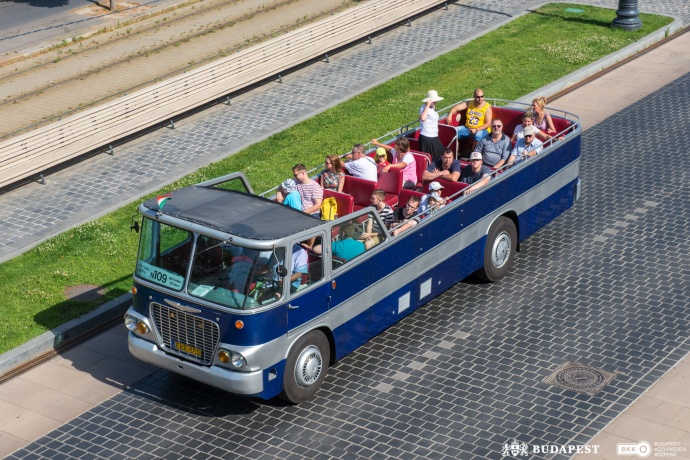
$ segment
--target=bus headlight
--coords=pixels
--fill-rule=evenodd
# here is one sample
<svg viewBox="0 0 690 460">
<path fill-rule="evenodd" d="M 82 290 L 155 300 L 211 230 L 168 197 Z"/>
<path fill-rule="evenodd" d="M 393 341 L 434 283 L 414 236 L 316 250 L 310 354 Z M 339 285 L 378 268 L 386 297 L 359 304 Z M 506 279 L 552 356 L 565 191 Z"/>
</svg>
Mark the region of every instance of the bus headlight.
<svg viewBox="0 0 690 460">
<path fill-rule="evenodd" d="M 246 366 L 246 360 L 242 354 L 232 351 L 221 349 L 218 353 L 218 357 L 221 362 L 226 364 L 230 364 L 234 367 L 240 369 Z"/>
<path fill-rule="evenodd" d="M 147 325 L 142 321 L 138 320 L 134 317 L 127 315 L 125 318 L 125 325 L 129 331 L 134 332 L 144 335 L 148 333 L 149 329 Z"/>
</svg>

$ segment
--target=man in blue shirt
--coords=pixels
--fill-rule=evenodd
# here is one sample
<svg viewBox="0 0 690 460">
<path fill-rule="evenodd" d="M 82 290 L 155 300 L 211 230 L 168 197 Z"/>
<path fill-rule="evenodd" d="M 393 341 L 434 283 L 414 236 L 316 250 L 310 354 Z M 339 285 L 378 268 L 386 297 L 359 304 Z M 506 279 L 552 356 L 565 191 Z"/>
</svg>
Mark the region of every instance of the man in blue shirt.
<svg viewBox="0 0 690 460">
<path fill-rule="evenodd" d="M 433 181 L 439 178 L 451 181 L 457 181 L 460 175 L 461 167 L 461 163 L 457 160 L 454 157 L 453 151 L 447 147 L 444 151 L 441 158 L 428 165 L 427 169 L 423 172 L 422 179 L 425 181 Z"/>
</svg>

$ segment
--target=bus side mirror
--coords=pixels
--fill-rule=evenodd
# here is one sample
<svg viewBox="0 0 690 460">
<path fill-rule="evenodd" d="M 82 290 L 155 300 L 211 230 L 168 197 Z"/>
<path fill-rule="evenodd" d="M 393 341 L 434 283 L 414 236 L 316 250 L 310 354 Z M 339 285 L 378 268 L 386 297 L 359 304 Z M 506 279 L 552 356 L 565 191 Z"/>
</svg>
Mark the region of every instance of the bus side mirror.
<svg viewBox="0 0 690 460">
<path fill-rule="evenodd" d="M 276 273 L 281 277 L 285 277 L 288 273 L 288 272 L 285 266 L 281 265 L 280 265 L 276 267 Z"/>
<path fill-rule="evenodd" d="M 133 229 L 136 233 L 139 233 L 139 224 L 137 219 L 138 215 L 134 215 L 132 218 L 132 224 L 130 227 L 130 233 Z"/>
</svg>

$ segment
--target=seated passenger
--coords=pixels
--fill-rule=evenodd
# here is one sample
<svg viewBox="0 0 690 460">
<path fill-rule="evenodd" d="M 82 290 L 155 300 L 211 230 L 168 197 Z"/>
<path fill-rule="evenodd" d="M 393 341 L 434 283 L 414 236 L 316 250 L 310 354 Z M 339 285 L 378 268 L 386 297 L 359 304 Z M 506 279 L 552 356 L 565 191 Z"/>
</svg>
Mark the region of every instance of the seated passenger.
<svg viewBox="0 0 690 460">
<path fill-rule="evenodd" d="M 326 156 L 324 164 L 325 168 L 319 173 L 319 183 L 324 190 L 330 190 L 340 192 L 343 190 L 345 179 L 345 175 L 343 169 L 343 161 L 336 155 L 332 154 Z"/>
<path fill-rule="evenodd" d="M 376 151 L 375 156 L 375 160 L 377 167 L 377 177 L 381 177 L 380 176 L 384 167 L 389 165 L 387 158 L 387 153 L 385 149 L 379 146 Z"/>
<path fill-rule="evenodd" d="M 276 201 L 298 210 L 302 212 L 302 204 L 300 195 L 296 187 L 296 183 L 294 179 L 290 178 L 282 182 L 276 194 Z"/>
<path fill-rule="evenodd" d="M 533 112 L 528 111 L 523 114 L 522 119 L 522 124 L 516 126 L 512 137 L 511 141 L 515 143 L 524 136 L 524 130 L 527 126 L 531 126 L 535 129 L 535 133 L 536 137 L 543 141 L 550 139 L 551 137 L 534 126 L 534 120 L 535 116 Z"/>
<path fill-rule="evenodd" d="M 517 164 L 526 159 L 527 158 L 534 156 L 540 153 L 542 149 L 542 142 L 535 138 L 536 128 L 529 126 L 524 129 L 524 137 L 518 140 L 510 155 L 508 162 L 509 165 Z"/>
<path fill-rule="evenodd" d="M 446 148 L 443 152 L 443 154 L 441 158 L 428 165 L 427 169 L 423 173 L 422 179 L 426 181 L 432 181 L 439 178 L 451 181 L 457 181 L 460 175 L 461 167 L 461 163 L 455 159 L 452 149 Z"/>
<path fill-rule="evenodd" d="M 389 227 L 393 221 L 394 215 L 393 209 L 384 201 L 385 197 L 385 191 L 381 189 L 377 189 L 372 194 L 371 199 L 371 203 L 376 209 L 381 219 L 386 227 Z M 364 241 L 366 247 L 370 239 L 373 243 L 372 246 L 377 245 L 382 241 L 385 234 L 384 230 L 380 226 L 377 220 L 370 217 L 367 222 L 367 226 L 366 230 L 361 237 Z"/>
<path fill-rule="evenodd" d="M 291 284 L 291 290 L 295 291 L 299 289 L 303 286 L 302 282 L 303 274 L 308 274 L 308 254 L 305 248 L 298 244 L 294 244 L 292 250 L 292 273 L 290 278 Z"/>
<path fill-rule="evenodd" d="M 503 132 L 503 122 L 499 119 L 493 119 L 491 127 L 492 131 L 490 135 L 483 138 L 477 144 L 474 150 L 481 153 L 483 157 L 483 161 L 484 165 L 498 169 L 502 167 L 507 161 L 509 157 L 511 148 L 511 141 Z"/>
<path fill-rule="evenodd" d="M 296 183 L 296 188 L 301 198 L 302 211 L 315 217 L 320 218 L 320 211 L 323 198 L 323 188 L 315 181 L 311 179 L 308 175 L 306 167 L 302 164 L 298 164 L 293 167 L 293 172 Z"/>
<path fill-rule="evenodd" d="M 331 243 L 332 250 L 332 254 L 334 257 L 348 261 L 365 252 L 365 244 L 361 241 L 354 239 L 355 227 L 352 222 L 346 222 L 340 226 L 340 239 Z M 321 244 L 317 244 L 311 249 L 317 254 L 322 254 L 322 248 Z"/>
<path fill-rule="evenodd" d="M 253 260 L 250 256 L 252 251 L 247 249 L 238 248 L 237 253 L 234 257 L 232 257 L 228 271 L 228 281 L 230 285 L 230 290 L 244 294 L 247 287 L 247 284 L 253 264 Z"/>
<path fill-rule="evenodd" d="M 429 184 L 429 193 L 421 197 L 418 211 L 420 214 L 425 212 L 428 208 L 430 203 L 429 202 L 430 198 L 434 193 L 440 197 L 440 191 L 444 188 L 438 181 L 434 181 Z"/>
<path fill-rule="evenodd" d="M 463 102 L 453 107 L 450 111 L 446 118 L 446 123 L 451 124 L 455 116 L 461 111 L 466 110 L 466 118 L 465 125 L 456 127 L 458 139 L 460 139 L 472 136 L 474 139 L 473 149 L 483 137 L 489 134 L 488 130 L 492 122 L 492 110 L 490 104 L 484 100 L 484 92 L 480 87 L 474 90 L 474 99 L 468 103 Z"/>
<path fill-rule="evenodd" d="M 409 198 L 408 202 L 404 207 L 398 208 L 394 215 L 394 221 L 391 225 L 391 235 L 396 236 L 415 226 L 420 222 L 420 218 L 418 215 L 418 211 L 420 200 L 416 195 Z"/>
<path fill-rule="evenodd" d="M 379 143 L 376 139 L 372 139 L 372 144 L 379 146 L 392 154 L 393 159 L 393 163 L 386 166 L 382 169 L 382 173 L 387 173 L 391 168 L 402 169 L 403 181 L 403 188 L 408 189 L 416 189 L 417 178 L 415 158 L 410 152 L 410 146 L 409 142 L 406 138 L 400 137 L 395 141 L 395 147 Z"/>
<path fill-rule="evenodd" d="M 354 177 L 372 181 L 377 181 L 377 169 L 376 162 L 371 158 L 365 155 L 365 147 L 361 144 L 355 144 L 352 149 L 351 153 L 345 156 L 345 158 L 350 158 L 353 160 L 343 165 L 343 166 L 346 171 Z"/>
<path fill-rule="evenodd" d="M 548 102 L 544 96 L 532 100 L 532 111 L 535 115 L 534 120 L 534 126 L 543 132 L 551 136 L 557 134 L 551 117 L 549 113 L 545 111 L 546 102 Z"/>
<path fill-rule="evenodd" d="M 436 212 L 445 206 L 445 199 L 440 196 L 437 192 L 430 193 L 429 202 L 429 207 L 428 205 L 429 215 L 430 215 Z"/>
<path fill-rule="evenodd" d="M 471 186 L 464 189 L 464 194 L 468 195 L 477 190 L 483 187 L 489 183 L 491 175 L 491 169 L 487 166 L 483 165 L 483 159 L 482 154 L 476 151 L 471 153 L 470 158 L 470 165 L 464 166 L 461 173 L 460 182 L 471 184 Z"/>
</svg>

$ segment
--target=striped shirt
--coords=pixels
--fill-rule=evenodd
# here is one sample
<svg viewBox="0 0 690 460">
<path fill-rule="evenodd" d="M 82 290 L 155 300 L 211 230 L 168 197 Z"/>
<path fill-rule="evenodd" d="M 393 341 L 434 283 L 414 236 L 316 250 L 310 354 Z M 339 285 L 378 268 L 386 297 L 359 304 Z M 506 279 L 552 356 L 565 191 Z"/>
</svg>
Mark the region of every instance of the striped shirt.
<svg viewBox="0 0 690 460">
<path fill-rule="evenodd" d="M 315 205 L 316 201 L 323 199 L 323 188 L 316 181 L 310 180 L 310 183 L 304 184 L 298 182 L 296 186 L 298 192 L 301 198 L 302 204 L 302 210 L 306 210 L 311 207 Z"/>
</svg>

